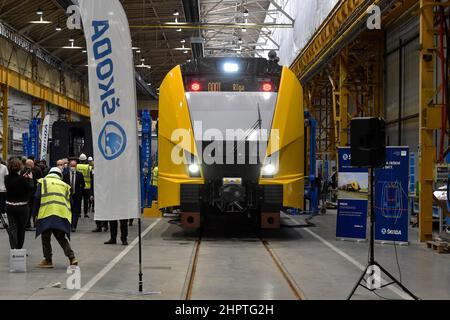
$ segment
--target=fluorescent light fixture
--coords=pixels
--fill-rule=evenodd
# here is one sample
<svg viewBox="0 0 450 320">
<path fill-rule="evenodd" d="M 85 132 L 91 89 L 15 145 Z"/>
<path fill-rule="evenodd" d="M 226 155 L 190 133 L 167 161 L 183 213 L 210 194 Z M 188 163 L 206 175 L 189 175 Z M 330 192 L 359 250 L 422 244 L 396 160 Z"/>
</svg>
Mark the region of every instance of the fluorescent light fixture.
<svg viewBox="0 0 450 320">
<path fill-rule="evenodd" d="M 177 32 L 181 32 L 182 30 L 183 29 L 180 28 L 176 29 Z"/>
<path fill-rule="evenodd" d="M 177 10 L 176 9 L 173 13 L 174 16 L 179 16 L 179 11 Z"/>
<path fill-rule="evenodd" d="M 188 50 L 183 51 L 184 54 L 187 54 L 188 52 Z"/>
<path fill-rule="evenodd" d="M 74 43 L 74 39 L 69 39 L 70 45 L 68 46 L 64 46 L 61 48 L 68 49 L 83 49 L 83 47 L 75 46 Z"/>
<path fill-rule="evenodd" d="M 132 50 L 139 50 L 141 48 L 137 47 L 132 47 Z"/>
<path fill-rule="evenodd" d="M 186 41 L 187 40 L 184 39 L 180 40 L 180 42 L 184 44 Z"/>
<path fill-rule="evenodd" d="M 43 10 L 40 8 L 39 8 L 36 13 L 37 15 L 41 15 L 42 17 L 43 13 Z"/>
<path fill-rule="evenodd" d="M 237 72 L 239 69 L 239 67 L 237 63 L 227 62 L 223 64 L 223 70 L 228 73 Z"/>
<path fill-rule="evenodd" d="M 44 20 L 42 16 L 41 15 L 39 20 L 31 21 L 28 23 L 37 24 L 49 24 L 53 22 Z"/>
<path fill-rule="evenodd" d="M 152 67 L 149 65 L 147 65 L 143 62 L 141 62 L 141 64 L 134 66 L 137 68 L 146 68 L 150 69 Z"/>
</svg>

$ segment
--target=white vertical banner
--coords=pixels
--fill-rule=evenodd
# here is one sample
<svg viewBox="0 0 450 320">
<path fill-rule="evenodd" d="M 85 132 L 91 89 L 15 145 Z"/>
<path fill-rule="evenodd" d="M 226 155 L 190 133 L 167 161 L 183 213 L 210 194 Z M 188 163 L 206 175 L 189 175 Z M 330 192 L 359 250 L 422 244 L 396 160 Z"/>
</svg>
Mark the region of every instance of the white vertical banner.
<svg viewBox="0 0 450 320">
<path fill-rule="evenodd" d="M 140 218 L 140 195 L 139 162 L 137 126 L 136 91 L 130 31 L 127 17 L 119 0 L 78 0 L 87 47 L 88 58 L 90 104 L 95 164 L 94 188 L 96 207 L 94 219 L 103 221 L 136 218 Z"/>
<path fill-rule="evenodd" d="M 41 160 L 47 160 L 48 146 L 49 135 L 50 119 L 50 115 L 46 115 L 44 119 L 44 121 L 42 125 L 41 138 L 40 161 Z"/>
</svg>

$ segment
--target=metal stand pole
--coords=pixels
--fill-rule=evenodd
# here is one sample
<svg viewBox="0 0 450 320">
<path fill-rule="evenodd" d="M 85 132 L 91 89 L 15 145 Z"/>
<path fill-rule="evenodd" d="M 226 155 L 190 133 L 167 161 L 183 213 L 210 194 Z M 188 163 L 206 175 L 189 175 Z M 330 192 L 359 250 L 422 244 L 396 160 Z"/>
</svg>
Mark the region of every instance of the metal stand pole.
<svg viewBox="0 0 450 320">
<path fill-rule="evenodd" d="M 375 168 L 370 168 L 370 233 L 370 255 L 369 259 L 368 264 L 362 273 L 357 283 L 356 283 L 347 299 L 350 300 L 359 286 L 361 286 L 366 289 L 373 292 L 377 290 L 388 286 L 394 284 L 398 285 L 402 290 L 415 300 L 419 300 L 420 299 L 411 292 L 401 283 L 394 277 L 375 260 L 374 246 L 375 226 L 374 194 L 374 189 L 375 185 L 374 180 L 374 172 Z M 377 288 L 373 288 L 362 284 L 366 274 L 368 274 L 367 270 L 371 269 L 372 273 L 369 276 L 374 274 L 373 266 L 376 266 L 380 271 L 380 278 L 381 276 L 381 272 L 388 276 L 391 281 Z"/>
<path fill-rule="evenodd" d="M 139 251 L 139 292 L 142 293 L 143 291 L 143 274 L 142 269 L 143 271 L 142 262 L 142 242 L 141 231 L 142 226 L 141 222 L 141 218 L 139 218 L 138 221 L 138 229 L 139 245 L 138 243 Z"/>
</svg>

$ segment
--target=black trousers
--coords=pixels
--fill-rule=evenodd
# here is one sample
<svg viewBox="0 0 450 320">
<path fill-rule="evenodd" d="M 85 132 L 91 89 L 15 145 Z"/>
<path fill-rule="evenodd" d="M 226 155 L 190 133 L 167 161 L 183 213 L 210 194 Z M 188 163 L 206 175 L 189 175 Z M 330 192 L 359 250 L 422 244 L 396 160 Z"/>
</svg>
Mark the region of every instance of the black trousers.
<svg viewBox="0 0 450 320">
<path fill-rule="evenodd" d="M 126 219 L 124 220 L 120 220 L 120 226 L 121 236 L 121 240 L 126 240 L 128 235 L 128 220 Z M 115 240 L 117 239 L 118 229 L 118 221 L 114 220 L 116 221 L 109 221 L 110 227 L 110 229 L 111 239 Z"/>
<path fill-rule="evenodd" d="M 34 198 L 35 197 L 31 196 L 28 202 L 28 206 L 29 210 L 28 216 L 26 224 L 26 228 L 32 228 L 33 225 L 35 225 L 35 217 L 32 216 L 34 205 Z M 33 196 L 35 194 L 34 190 L 33 192 Z"/>
<path fill-rule="evenodd" d="M 92 191 L 89 189 L 84 189 L 83 192 L 83 196 L 82 194 L 83 199 L 84 215 L 88 215 L 89 211 L 89 205 L 91 193 L 90 191 Z"/>
<path fill-rule="evenodd" d="M 0 213 L 5 213 L 6 211 L 6 197 L 7 193 L 5 192 L 0 192 Z"/>
<path fill-rule="evenodd" d="M 76 258 L 73 251 L 68 240 L 67 240 L 64 232 L 59 230 L 54 229 L 50 229 L 42 233 L 41 238 L 42 242 L 43 254 L 46 260 L 51 261 L 52 259 L 51 234 L 53 234 L 62 248 L 66 256 L 70 259 Z"/>
<path fill-rule="evenodd" d="M 72 219 L 72 228 L 76 229 L 77 227 L 78 220 L 81 215 L 81 208 L 82 196 L 72 196 L 71 199 Z"/>
<path fill-rule="evenodd" d="M 6 208 L 8 218 L 9 230 L 9 237 L 10 245 L 11 249 L 22 249 L 24 244 L 26 227 L 27 221 L 29 218 L 29 209 L 28 205 L 18 206 L 11 206 L 7 205 Z"/>
</svg>

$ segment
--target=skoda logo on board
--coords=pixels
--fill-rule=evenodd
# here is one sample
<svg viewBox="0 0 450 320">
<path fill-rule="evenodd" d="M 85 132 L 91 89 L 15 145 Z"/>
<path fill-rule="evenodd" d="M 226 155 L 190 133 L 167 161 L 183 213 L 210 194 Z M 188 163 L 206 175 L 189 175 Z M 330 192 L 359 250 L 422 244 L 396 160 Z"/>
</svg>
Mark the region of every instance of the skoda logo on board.
<svg viewBox="0 0 450 320">
<path fill-rule="evenodd" d="M 125 132 L 123 128 L 117 123 L 112 121 L 108 121 L 100 132 L 98 139 L 98 146 L 101 153 L 106 160 L 111 160 L 115 159 L 121 155 L 124 151 L 126 147 L 127 140 Z"/>
</svg>

